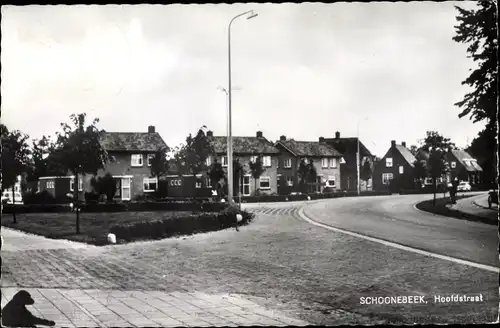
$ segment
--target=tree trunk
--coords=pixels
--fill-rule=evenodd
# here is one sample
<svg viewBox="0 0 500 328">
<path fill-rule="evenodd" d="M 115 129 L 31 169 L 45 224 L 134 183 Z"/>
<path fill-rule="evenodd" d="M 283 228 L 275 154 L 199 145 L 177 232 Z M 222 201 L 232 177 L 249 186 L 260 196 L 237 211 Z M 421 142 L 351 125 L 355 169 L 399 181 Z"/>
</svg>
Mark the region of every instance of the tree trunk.
<svg viewBox="0 0 500 328">
<path fill-rule="evenodd" d="M 79 174 L 75 173 L 74 192 L 74 208 L 76 212 L 76 234 L 80 234 L 80 224 L 79 211 L 80 213 L 79 206 L 79 184 L 78 175 Z"/>
<path fill-rule="evenodd" d="M 17 224 L 16 214 L 15 199 L 15 183 L 12 187 L 13 206 L 12 209 L 13 219 L 13 223 L 16 224 Z M 16 178 L 17 180 L 17 177 Z"/>
<path fill-rule="evenodd" d="M 437 189 L 436 184 L 436 180 L 434 177 L 433 181 L 434 189 L 433 206 L 436 206 L 436 197 Z"/>
</svg>

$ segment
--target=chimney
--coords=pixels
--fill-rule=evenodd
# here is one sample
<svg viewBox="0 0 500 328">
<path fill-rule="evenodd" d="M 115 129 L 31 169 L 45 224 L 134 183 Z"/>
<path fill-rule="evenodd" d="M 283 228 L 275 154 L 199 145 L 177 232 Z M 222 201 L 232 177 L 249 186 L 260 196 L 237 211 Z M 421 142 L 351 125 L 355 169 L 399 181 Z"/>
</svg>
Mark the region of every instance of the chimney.
<svg viewBox="0 0 500 328">
<path fill-rule="evenodd" d="M 397 141 L 393 140 L 391 142 L 391 146 L 393 149 L 396 145 L 396 142 Z"/>
<path fill-rule="evenodd" d="M 404 147 L 406 147 L 406 142 L 404 141 L 400 144 Z"/>
<path fill-rule="evenodd" d="M 148 129 L 148 133 L 155 133 L 155 126 L 149 126 Z"/>
<path fill-rule="evenodd" d="M 320 143 L 325 141 L 324 137 L 319 137 L 319 141 Z"/>
<path fill-rule="evenodd" d="M 258 138 L 262 138 L 263 136 L 262 132 L 261 131 L 257 131 L 256 135 Z"/>
<path fill-rule="evenodd" d="M 280 136 L 280 141 L 286 141 L 286 137 L 287 136 L 284 135 Z"/>
<path fill-rule="evenodd" d="M 207 131 L 206 136 L 209 137 L 213 137 L 213 131 Z"/>
<path fill-rule="evenodd" d="M 335 133 L 335 138 L 338 139 L 340 138 L 340 132 L 338 131 L 336 132 Z"/>
</svg>

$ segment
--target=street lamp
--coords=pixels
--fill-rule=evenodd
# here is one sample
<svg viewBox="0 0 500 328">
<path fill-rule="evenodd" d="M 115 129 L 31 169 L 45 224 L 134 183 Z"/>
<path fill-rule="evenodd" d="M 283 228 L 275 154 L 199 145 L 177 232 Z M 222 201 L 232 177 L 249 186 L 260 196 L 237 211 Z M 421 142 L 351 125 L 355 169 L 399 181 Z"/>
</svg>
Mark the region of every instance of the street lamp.
<svg viewBox="0 0 500 328">
<path fill-rule="evenodd" d="M 233 174 L 232 133 L 232 118 L 231 114 L 232 98 L 231 75 L 231 28 L 232 24 L 236 19 L 245 15 L 248 16 L 245 18 L 250 19 L 255 17 L 259 14 L 252 10 L 240 14 L 232 18 L 228 26 L 228 91 L 227 89 L 228 97 L 228 124 L 227 147 L 228 169 L 228 201 L 230 206 L 234 205 L 233 204 Z"/>
<path fill-rule="evenodd" d="M 360 196 L 360 150 L 359 131 L 360 122 L 365 121 L 369 119 L 366 117 L 361 120 L 358 120 L 357 127 L 357 151 L 356 156 L 357 176 L 357 195 Z"/>
</svg>

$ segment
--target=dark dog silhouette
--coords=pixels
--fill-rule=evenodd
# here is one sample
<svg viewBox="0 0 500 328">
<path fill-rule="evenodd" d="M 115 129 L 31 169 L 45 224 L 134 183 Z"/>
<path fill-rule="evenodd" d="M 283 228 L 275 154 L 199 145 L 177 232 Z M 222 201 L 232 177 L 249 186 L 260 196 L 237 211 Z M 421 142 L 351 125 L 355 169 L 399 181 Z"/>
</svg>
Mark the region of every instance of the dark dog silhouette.
<svg viewBox="0 0 500 328">
<path fill-rule="evenodd" d="M 34 301 L 30 294 L 26 290 L 22 290 L 15 294 L 11 301 L 7 303 L 1 312 L 1 320 L 2 326 L 11 327 L 35 327 L 38 325 L 54 326 L 56 322 L 49 320 L 39 318 L 33 315 L 26 307 L 26 305 L 33 305 Z"/>
</svg>

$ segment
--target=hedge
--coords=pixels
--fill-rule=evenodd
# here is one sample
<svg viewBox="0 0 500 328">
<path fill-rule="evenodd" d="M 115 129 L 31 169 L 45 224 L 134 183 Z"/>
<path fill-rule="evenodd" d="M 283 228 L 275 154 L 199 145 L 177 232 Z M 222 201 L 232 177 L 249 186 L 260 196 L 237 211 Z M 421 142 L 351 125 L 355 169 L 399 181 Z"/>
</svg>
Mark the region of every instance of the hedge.
<svg viewBox="0 0 500 328">
<path fill-rule="evenodd" d="M 204 232 L 215 231 L 248 224 L 253 220 L 254 214 L 229 208 L 220 213 L 205 213 L 196 215 L 194 214 L 178 217 L 160 220 L 148 221 L 143 221 L 131 224 L 123 225 L 116 225 L 111 227 L 110 232 L 116 235 L 118 240 L 124 240 L 128 242 L 133 240 L 142 239 L 160 239 L 182 235 L 187 235 Z M 236 214 L 242 214 L 242 222 L 237 222 L 236 218 Z"/>
<path fill-rule="evenodd" d="M 297 201 L 302 201 L 310 199 L 311 200 L 323 199 L 343 197 L 351 197 L 358 196 L 357 191 L 351 191 L 347 192 L 342 192 L 320 193 L 305 194 L 285 195 L 272 195 L 250 196 L 241 197 L 242 203 L 274 202 Z M 360 193 L 360 196 L 368 196 L 387 195 L 391 195 L 390 191 L 364 191 Z"/>
<path fill-rule="evenodd" d="M 39 204 L 17 205 L 7 204 L 2 206 L 2 213 L 9 214 L 13 213 L 13 209 L 15 206 L 15 214 L 32 213 L 54 213 L 71 212 L 71 207 L 67 204 Z"/>
</svg>

